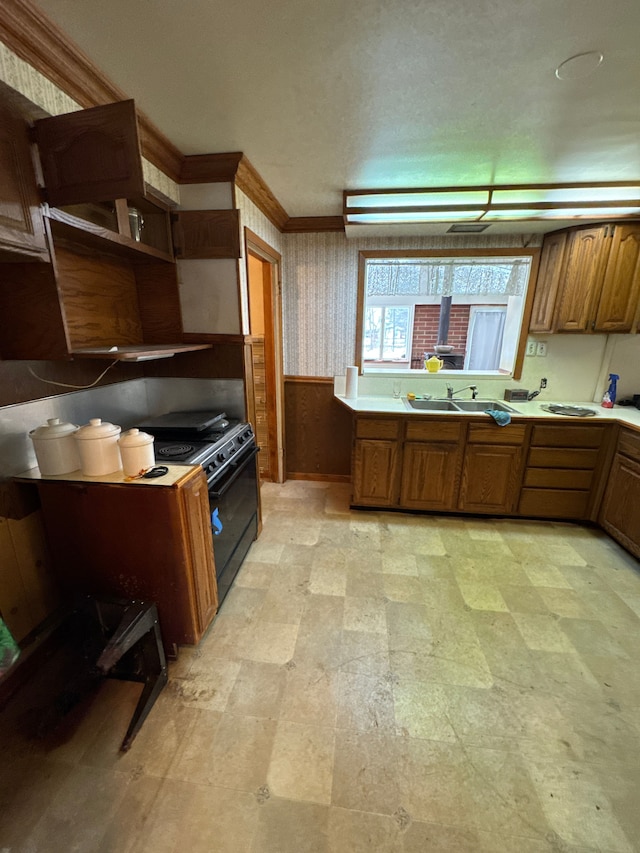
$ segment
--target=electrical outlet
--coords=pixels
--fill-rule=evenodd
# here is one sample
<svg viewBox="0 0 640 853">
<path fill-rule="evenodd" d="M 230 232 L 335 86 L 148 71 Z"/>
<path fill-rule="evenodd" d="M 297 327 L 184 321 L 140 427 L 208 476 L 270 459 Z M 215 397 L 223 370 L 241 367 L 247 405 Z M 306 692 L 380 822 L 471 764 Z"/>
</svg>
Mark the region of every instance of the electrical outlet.
<svg viewBox="0 0 640 853">
<path fill-rule="evenodd" d="M 540 357 L 546 357 L 547 353 L 547 342 L 537 342 L 537 350 L 536 354 Z"/>
<path fill-rule="evenodd" d="M 535 356 L 537 349 L 537 345 L 535 341 L 527 341 L 526 352 L 526 356 Z"/>
</svg>

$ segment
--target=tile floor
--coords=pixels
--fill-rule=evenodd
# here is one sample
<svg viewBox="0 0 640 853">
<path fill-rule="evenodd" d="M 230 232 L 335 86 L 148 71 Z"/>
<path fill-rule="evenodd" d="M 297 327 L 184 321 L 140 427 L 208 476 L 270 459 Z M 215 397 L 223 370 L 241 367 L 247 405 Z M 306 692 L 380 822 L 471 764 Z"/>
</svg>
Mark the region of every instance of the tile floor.
<svg viewBox="0 0 640 853">
<path fill-rule="evenodd" d="M 294 482 L 263 487 L 264 528 L 210 632 L 197 649 L 185 648 L 170 669 L 170 681 L 127 755 L 117 751 L 138 694 L 136 684 L 107 681 L 94 701 L 71 713 L 55 737 L 37 742 L 21 734 L 25 711 L 12 702 L 0 719 L 0 852 L 5 853 L 170 853 L 441 853 L 568 853 L 640 851 L 640 565 L 603 534 L 573 525 L 349 511 L 346 485 Z"/>
</svg>

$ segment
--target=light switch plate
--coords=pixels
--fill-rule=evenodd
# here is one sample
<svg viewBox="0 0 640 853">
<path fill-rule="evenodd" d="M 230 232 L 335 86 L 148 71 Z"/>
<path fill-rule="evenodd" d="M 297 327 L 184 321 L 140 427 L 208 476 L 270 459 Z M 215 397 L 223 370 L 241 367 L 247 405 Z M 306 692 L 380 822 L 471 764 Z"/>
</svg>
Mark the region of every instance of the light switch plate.
<svg viewBox="0 0 640 853">
<path fill-rule="evenodd" d="M 542 357 L 546 357 L 547 353 L 547 342 L 539 341 L 541 342 L 537 342 L 537 356 Z"/>
<path fill-rule="evenodd" d="M 537 351 L 537 345 L 536 341 L 528 341 L 526 348 L 526 356 L 535 356 Z"/>
</svg>

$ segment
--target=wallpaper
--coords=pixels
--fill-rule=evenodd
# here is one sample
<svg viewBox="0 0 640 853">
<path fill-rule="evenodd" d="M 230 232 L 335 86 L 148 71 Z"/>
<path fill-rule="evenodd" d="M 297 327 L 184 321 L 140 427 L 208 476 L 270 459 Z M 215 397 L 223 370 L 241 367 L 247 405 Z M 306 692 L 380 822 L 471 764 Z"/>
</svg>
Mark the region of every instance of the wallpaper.
<svg viewBox="0 0 640 853">
<path fill-rule="evenodd" d="M 59 115 L 81 109 L 80 105 L 33 67 L 13 53 L 4 43 L 0 42 L 0 80 L 30 101 L 49 115 Z M 171 200 L 179 204 L 179 186 L 150 162 L 142 158 L 143 171 L 145 181 Z"/>
<path fill-rule="evenodd" d="M 360 250 L 409 249 L 522 248 L 524 239 L 529 246 L 539 246 L 542 238 L 538 235 L 459 236 L 349 239 L 342 233 L 283 234 L 283 325 L 284 371 L 285 375 L 330 377 L 344 373 L 346 366 L 354 364 L 358 273 L 358 254 Z"/>
</svg>

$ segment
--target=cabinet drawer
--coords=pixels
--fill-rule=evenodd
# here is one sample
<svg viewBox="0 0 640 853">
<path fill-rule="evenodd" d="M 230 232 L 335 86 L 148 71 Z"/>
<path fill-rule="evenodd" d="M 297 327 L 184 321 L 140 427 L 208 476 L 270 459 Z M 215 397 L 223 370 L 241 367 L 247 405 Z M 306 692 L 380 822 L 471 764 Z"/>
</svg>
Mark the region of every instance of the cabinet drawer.
<svg viewBox="0 0 640 853">
<path fill-rule="evenodd" d="M 624 428 L 621 432 L 619 437 L 617 451 L 622 454 L 636 461 L 640 462 L 640 434 Z"/>
<path fill-rule="evenodd" d="M 427 420 L 412 420 L 407 421 L 406 432 L 406 440 L 438 442 L 455 442 L 459 441 L 462 435 L 463 425 L 461 421 Z"/>
<path fill-rule="evenodd" d="M 533 447 L 529 451 L 528 467 L 579 469 L 595 469 L 598 457 L 598 449 L 549 448 Z"/>
<path fill-rule="evenodd" d="M 532 468 L 527 468 L 524 479 L 524 485 L 529 487 L 567 489 L 590 489 L 593 477 L 593 471 L 589 469 Z"/>
<path fill-rule="evenodd" d="M 581 519 L 586 517 L 589 500 L 589 492 L 573 490 L 537 489 L 525 488 L 521 493 L 519 508 L 520 514 L 552 518 Z"/>
<path fill-rule="evenodd" d="M 577 426 L 545 425 L 543 426 L 534 426 L 532 434 L 531 445 L 545 447 L 590 448 L 598 448 L 602 443 L 606 428 L 602 426 Z"/>
<path fill-rule="evenodd" d="M 366 419 L 358 418 L 356 424 L 356 438 L 393 439 L 399 437 L 401 421 L 397 418 L 393 419 L 388 419 L 376 418 Z"/>
<path fill-rule="evenodd" d="M 526 426 L 521 424 L 511 424 L 502 427 L 492 422 L 493 423 L 481 424 L 474 423 L 469 426 L 468 439 L 468 443 L 497 444 L 501 444 L 505 445 L 512 444 L 521 445 L 524 441 L 526 430 Z"/>
</svg>

